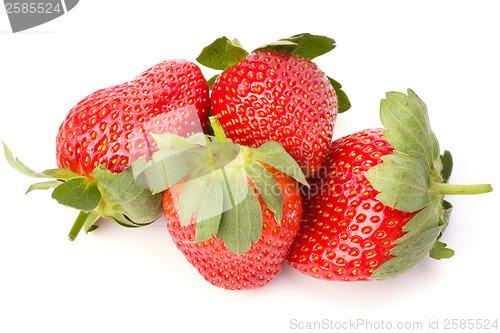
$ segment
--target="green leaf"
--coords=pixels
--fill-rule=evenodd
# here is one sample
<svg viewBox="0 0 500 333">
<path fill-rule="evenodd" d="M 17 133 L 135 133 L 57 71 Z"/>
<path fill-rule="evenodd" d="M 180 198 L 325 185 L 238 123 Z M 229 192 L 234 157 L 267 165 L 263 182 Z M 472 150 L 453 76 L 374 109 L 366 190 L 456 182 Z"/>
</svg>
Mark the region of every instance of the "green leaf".
<svg viewBox="0 0 500 333">
<path fill-rule="evenodd" d="M 299 182 L 303 184 L 308 186 L 307 181 L 302 171 L 297 163 L 285 150 L 282 145 L 277 142 L 273 141 L 268 141 L 257 149 L 249 151 L 249 157 L 267 164 L 281 171 L 290 176 Z"/>
<path fill-rule="evenodd" d="M 75 178 L 61 184 L 55 188 L 51 196 L 60 203 L 67 206 L 83 211 L 88 212 L 96 208 L 101 200 L 101 194 L 95 182 L 90 181 L 86 178 L 82 177 L 83 178 Z"/>
<path fill-rule="evenodd" d="M 294 50 L 298 47 L 298 44 L 294 42 L 287 40 L 279 40 L 274 42 L 268 43 L 259 47 L 252 51 L 252 53 L 253 53 L 264 50 L 277 51 L 293 54 Z"/>
<path fill-rule="evenodd" d="M 68 180 L 70 179 L 82 177 L 82 175 L 77 174 L 68 169 L 61 168 L 58 168 L 54 169 L 49 169 L 42 172 L 44 174 L 51 177 L 52 178 L 63 180 Z"/>
<path fill-rule="evenodd" d="M 406 234 L 395 242 L 398 243 L 391 252 L 395 257 L 392 258 L 375 270 L 371 277 L 372 279 L 381 280 L 395 277 L 410 270 L 425 258 L 429 254 L 441 232 L 443 226 L 438 226 L 439 222 L 439 218 L 440 204 L 435 202 L 428 205 L 413 217 L 403 228 Z"/>
<path fill-rule="evenodd" d="M 439 145 L 435 136 L 430 127 L 429 119 L 426 105 L 418 97 L 412 90 L 408 89 L 408 95 L 397 92 L 388 92 L 385 99 L 381 100 L 380 111 L 380 116 L 382 123 L 386 128 L 384 132 L 385 137 L 394 148 L 404 153 L 415 152 L 421 153 L 425 158 L 430 169 L 433 165 L 434 161 L 439 157 Z"/>
<path fill-rule="evenodd" d="M 152 223 L 161 216 L 162 212 L 161 208 L 162 194 L 157 194 L 153 195 L 149 189 L 141 187 L 135 182 L 135 178 L 131 166 L 126 169 L 119 174 L 112 173 L 103 166 L 98 166 L 91 175 L 94 179 L 101 193 L 104 200 L 104 204 L 99 206 L 98 212 L 101 216 L 112 219 L 122 225 L 129 227 L 143 226 Z"/>
<path fill-rule="evenodd" d="M 330 77 L 328 77 L 329 80 L 336 93 L 337 98 L 338 102 L 338 113 L 342 113 L 346 111 L 351 108 L 351 104 L 346 93 L 341 89 L 342 85 L 341 84 Z"/>
<path fill-rule="evenodd" d="M 151 161 L 147 163 L 143 159 L 139 159 L 131 165 L 137 183 L 144 188 L 148 188 L 155 193 L 161 192 L 183 180 L 188 174 L 201 167 L 210 165 L 210 155 L 208 149 L 204 147 L 172 134 L 168 134 L 154 137 L 160 149 L 160 150 L 152 155 Z"/>
<path fill-rule="evenodd" d="M 221 218 L 219 230 L 217 238 L 222 238 L 227 249 L 236 254 L 241 254 L 250 250 L 252 243 L 258 241 L 262 232 L 262 213 L 260 204 L 256 196 L 251 187 L 247 182 L 246 196 L 244 200 L 238 203 L 231 209 L 225 211 Z"/>
<path fill-rule="evenodd" d="M 12 152 L 8 146 L 2 141 L 2 143 L 4 150 L 5 157 L 10 166 L 19 172 L 27 176 L 35 178 L 49 178 L 51 177 L 47 175 L 42 173 L 37 172 L 28 167 L 17 158 L 14 158 Z"/>
<path fill-rule="evenodd" d="M 63 183 L 62 181 L 56 180 L 54 181 L 49 181 L 32 184 L 28 189 L 26 193 L 27 194 L 32 191 L 35 190 L 44 190 L 51 189 L 55 188 Z"/>
<path fill-rule="evenodd" d="M 212 76 L 208 81 L 209 90 L 211 91 L 212 90 L 215 83 L 219 76 L 219 74 L 215 74 L 217 75 Z"/>
<path fill-rule="evenodd" d="M 309 59 L 313 59 L 326 53 L 327 53 L 335 48 L 336 44 L 335 40 L 326 36 L 314 35 L 308 33 L 304 33 L 293 36 L 287 40 L 297 43 L 297 48 L 293 51 L 293 54 Z"/>
<path fill-rule="evenodd" d="M 314 35 L 307 33 L 299 34 L 288 38 L 282 39 L 278 41 L 266 44 L 253 51 L 254 52 L 262 50 L 269 50 L 285 52 L 309 59 L 313 59 L 326 53 L 327 53 L 335 48 L 335 40 L 326 36 Z"/>
<path fill-rule="evenodd" d="M 441 231 L 438 237 L 438 239 L 440 239 L 444 233 L 447 228 L 449 224 L 450 219 L 453 207 L 448 201 L 444 200 L 442 200 L 441 207 L 441 213 L 439 221 L 439 226 L 441 226 Z M 432 257 L 432 252 L 431 255 Z"/>
<path fill-rule="evenodd" d="M 243 49 L 238 42 L 234 43 L 224 36 L 216 40 L 211 44 L 203 49 L 203 50 L 196 60 L 201 64 L 207 67 L 218 70 L 224 70 L 240 61 L 248 55 L 248 52 Z"/>
<path fill-rule="evenodd" d="M 430 256 L 435 259 L 438 260 L 443 259 L 447 259 L 453 257 L 454 253 L 454 250 L 447 248 L 447 244 L 439 241 L 437 241 L 434 245 L 430 252 Z"/>
<path fill-rule="evenodd" d="M 199 242 L 208 240 L 213 236 L 217 236 L 224 204 L 223 203 L 224 197 L 223 192 L 225 188 L 224 180 L 221 169 L 214 172 L 205 176 L 196 178 L 187 182 L 183 188 L 179 200 L 179 208 L 181 213 L 181 217 L 184 224 L 188 225 L 192 216 L 196 216 L 196 223 L 195 242 Z"/>
<path fill-rule="evenodd" d="M 88 229 L 85 230 L 85 231 L 87 234 L 97 229 L 98 227 L 97 225 L 93 224 L 89 226 Z"/>
<path fill-rule="evenodd" d="M 441 175 L 443 179 L 443 183 L 448 183 L 449 180 L 451 176 L 453 167 L 453 159 L 451 154 L 449 151 L 445 150 L 443 154 L 440 157 L 442 165 Z"/>
<path fill-rule="evenodd" d="M 367 172 L 367 176 L 370 182 L 375 189 L 380 192 L 376 198 L 386 205 L 399 210 L 407 212 L 414 212 L 420 210 L 431 202 L 432 198 L 429 188 L 430 184 L 430 176 L 426 163 L 417 157 L 420 154 L 406 154 L 398 151 L 394 151 L 393 155 L 387 155 L 383 157 L 383 163 L 379 164 Z"/>
<path fill-rule="evenodd" d="M 413 237 L 418 234 L 424 232 L 429 229 L 433 229 L 436 227 L 442 227 L 439 220 L 441 207 L 439 202 L 434 201 L 416 214 L 402 229 L 407 233 L 396 241 L 397 244 L 401 244 L 406 242 L 410 242 Z"/>
<path fill-rule="evenodd" d="M 278 224 L 281 224 L 282 214 L 283 212 L 284 198 L 280 188 L 274 177 L 261 165 L 255 161 L 250 159 L 245 162 L 245 169 L 248 175 L 255 185 L 260 195 L 274 215 L 275 219 Z"/>
<path fill-rule="evenodd" d="M 96 229 L 98 227 L 97 226 L 93 224 L 96 222 L 99 217 L 99 215 L 97 212 L 93 211 L 91 211 L 84 222 L 83 227 L 84 230 L 87 234 L 92 231 Z"/>
<path fill-rule="evenodd" d="M 199 132 L 192 135 L 185 139 L 186 140 L 189 142 L 198 146 L 207 146 L 209 142 L 210 142 L 205 134 L 201 132 Z"/>
<path fill-rule="evenodd" d="M 189 225 L 192 217 L 196 217 L 197 224 L 212 218 L 220 219 L 223 209 L 223 190 L 225 186 L 222 172 L 220 169 L 212 173 L 199 177 L 194 177 L 185 183 L 179 198 L 179 208 L 181 215 L 181 219 L 184 225 Z M 217 234 L 217 230 L 215 230 L 215 235 Z"/>
<path fill-rule="evenodd" d="M 451 203 L 445 200 L 442 200 L 442 212 L 440 220 L 440 225 L 442 225 L 443 226 L 442 233 L 444 233 L 445 229 L 448 227 L 452 211 L 453 207 Z"/>
<path fill-rule="evenodd" d="M 195 237 L 195 242 L 202 242 L 208 240 L 214 236 L 217 236 L 220 224 L 221 215 L 220 215 L 197 222 L 196 226 Z"/>
<path fill-rule="evenodd" d="M 223 175 L 224 179 L 224 189 L 223 193 L 224 199 L 224 204 L 223 211 L 226 212 L 238 205 L 245 200 L 249 194 L 248 191 L 248 184 L 247 177 L 241 157 L 234 160 L 228 164 L 224 167 L 220 169 Z"/>
</svg>

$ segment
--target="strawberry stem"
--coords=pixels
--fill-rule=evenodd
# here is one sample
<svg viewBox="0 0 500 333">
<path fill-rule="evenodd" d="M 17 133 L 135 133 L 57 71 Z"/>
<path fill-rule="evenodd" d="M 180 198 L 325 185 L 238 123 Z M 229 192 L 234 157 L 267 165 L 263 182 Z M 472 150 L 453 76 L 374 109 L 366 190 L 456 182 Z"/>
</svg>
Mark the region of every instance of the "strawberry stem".
<svg viewBox="0 0 500 333">
<path fill-rule="evenodd" d="M 74 223 L 72 227 L 68 236 L 68 237 L 70 241 L 74 241 L 83 227 L 86 221 L 89 216 L 89 213 L 82 211 L 81 211 Z"/>
<path fill-rule="evenodd" d="M 462 185 L 446 184 L 441 183 L 435 184 L 437 191 L 442 195 L 470 195 L 487 193 L 493 191 L 491 184 L 484 184 L 466 185 Z"/>
<path fill-rule="evenodd" d="M 89 212 L 81 211 L 74 224 L 68 236 L 71 241 L 74 241 L 78 235 L 82 227 L 86 233 L 88 233 L 98 227 L 93 224 L 100 217 L 98 213 L 94 210 Z"/>
</svg>

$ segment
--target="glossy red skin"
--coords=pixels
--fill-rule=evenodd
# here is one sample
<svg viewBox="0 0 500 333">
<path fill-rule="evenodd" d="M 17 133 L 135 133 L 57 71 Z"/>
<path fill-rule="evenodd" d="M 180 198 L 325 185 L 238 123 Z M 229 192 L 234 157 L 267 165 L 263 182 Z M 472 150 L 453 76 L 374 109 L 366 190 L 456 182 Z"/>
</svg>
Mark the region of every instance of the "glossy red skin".
<svg viewBox="0 0 500 333">
<path fill-rule="evenodd" d="M 150 156 L 156 149 L 156 144 L 151 136 L 152 133 L 159 134 L 170 133 L 187 136 L 196 132 L 205 131 L 208 125 L 209 101 L 209 90 L 208 85 L 198 66 L 186 60 L 170 60 L 158 64 L 144 72 L 131 81 L 94 92 L 85 98 L 72 108 L 59 128 L 56 140 L 58 166 L 89 177 L 95 168 L 101 164 L 113 172 L 119 173 L 141 156 Z"/>
<path fill-rule="evenodd" d="M 213 237 L 207 241 L 193 244 L 195 237 L 196 219 L 193 215 L 190 226 L 184 226 L 181 221 L 178 205 L 181 187 L 177 186 L 164 191 L 163 204 L 163 210 L 169 231 L 175 244 L 188 260 L 209 283 L 220 288 L 231 290 L 243 290 L 254 289 L 264 286 L 274 278 L 281 270 L 288 251 L 299 229 L 301 210 L 301 199 L 296 181 L 288 176 L 281 173 L 275 173 L 274 175 L 285 198 L 282 221 L 279 225 L 275 222 L 274 214 L 268 207 L 258 193 L 257 194 L 262 210 L 263 224 L 262 234 L 259 240 L 253 244 L 250 250 L 242 254 L 235 254 L 226 249 L 222 241 Z M 255 189 L 252 182 L 248 180 L 251 186 Z"/>
<path fill-rule="evenodd" d="M 404 235 L 403 226 L 417 213 L 407 213 L 395 210 L 381 203 L 376 197 L 379 192 L 372 187 L 366 176 L 367 171 L 382 162 L 382 156 L 392 154 L 394 149 L 383 136 L 381 129 L 368 129 L 342 138 L 333 142 L 324 165 L 325 169 L 320 171 L 320 175 L 310 181 L 311 191 L 302 193 L 303 203 L 303 213 L 301 227 L 288 258 L 289 264 L 301 272 L 319 279 L 348 281 L 369 280 L 373 272 L 392 257 L 391 250 L 395 245 L 395 241 Z"/>
<path fill-rule="evenodd" d="M 338 110 L 337 96 L 326 75 L 310 60 L 288 54 L 271 51 L 261 51 L 250 55 L 224 71 L 215 82 L 211 97 L 212 113 L 217 116 L 222 125 L 227 136 L 236 143 L 248 146 L 257 147 L 270 140 L 280 142 L 289 154 L 297 161 L 307 177 L 313 175 L 322 163 L 326 154 L 328 142 L 331 141 Z"/>
</svg>

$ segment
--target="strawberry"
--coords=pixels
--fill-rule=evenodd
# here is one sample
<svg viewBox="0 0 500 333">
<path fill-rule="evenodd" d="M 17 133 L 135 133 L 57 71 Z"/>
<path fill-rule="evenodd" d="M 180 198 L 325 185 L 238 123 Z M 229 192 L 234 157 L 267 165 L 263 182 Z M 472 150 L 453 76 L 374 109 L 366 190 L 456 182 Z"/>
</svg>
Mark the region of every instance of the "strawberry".
<svg viewBox="0 0 500 333">
<path fill-rule="evenodd" d="M 261 235 L 257 242 L 253 243 L 249 250 L 240 254 L 236 254 L 226 248 L 223 240 L 213 236 L 209 239 L 202 242 L 194 242 L 197 222 L 195 215 L 191 219 L 190 224 L 186 226 L 180 221 L 179 199 L 181 191 L 181 186 L 168 189 L 164 192 L 163 203 L 163 211 L 166 219 L 169 232 L 178 249 L 184 254 L 186 258 L 199 272 L 207 281 L 216 286 L 226 289 L 254 289 L 265 285 L 280 272 L 287 253 L 298 231 L 301 213 L 301 199 L 296 181 L 291 177 L 264 164 L 262 165 L 272 174 L 284 196 L 284 208 L 281 223 L 277 223 L 274 215 L 253 185 L 251 179 L 247 178 L 249 184 L 257 196 L 262 217 L 262 228 Z"/>
<path fill-rule="evenodd" d="M 428 254 L 437 259 L 448 258 L 455 253 L 439 240 L 448 224 L 452 206 L 442 198 L 446 194 L 477 194 L 491 191 L 491 185 L 447 185 L 451 172 L 452 160 L 449 151 L 439 156 L 439 145 L 429 125 L 426 106 L 413 91 L 408 90 L 408 95 L 392 92 L 381 102 L 381 119 L 386 129 L 377 128 L 364 130 L 339 139 L 331 143 L 324 167 L 318 176 L 310 180 L 311 190 L 303 192 L 304 211 L 300 230 L 288 258 L 290 265 L 303 273 L 321 279 L 350 281 L 392 278 L 410 270 Z"/>
<path fill-rule="evenodd" d="M 13 156 L 9 148 L 4 144 L 5 155 L 10 165 L 25 175 L 37 178 L 53 179 L 31 185 L 27 192 L 37 189 L 53 189 L 52 197 L 62 204 L 81 211 L 70 232 L 69 239 L 74 240 L 82 228 L 87 232 L 96 228 L 94 222 L 101 216 L 115 221 L 123 226 L 136 227 L 151 223 L 161 216 L 161 194 L 152 194 L 150 190 L 137 183 L 131 162 L 137 161 L 140 167 L 143 163 L 142 159 L 148 159 L 157 148 L 152 136 L 155 133 L 173 133 L 185 136 L 206 130 L 208 123 L 209 102 L 208 85 L 199 68 L 194 64 L 185 60 L 171 60 L 157 64 L 131 81 L 94 92 L 85 98 L 71 109 L 59 129 L 56 140 L 56 155 L 59 168 L 37 172 L 29 168 Z"/>
<path fill-rule="evenodd" d="M 94 92 L 81 101 L 72 108 L 61 125 L 56 139 L 57 149 L 57 160 L 59 168 L 67 168 L 77 173 L 89 176 L 97 166 L 102 165 L 115 173 L 120 173 L 139 157 L 149 155 L 155 151 L 155 143 L 150 139 L 150 134 L 167 132 L 187 136 L 206 129 L 208 125 L 209 99 L 207 83 L 197 65 L 185 60 L 170 60 L 158 64 L 147 70 L 131 81 Z"/>
<path fill-rule="evenodd" d="M 177 247 L 205 279 L 215 286 L 233 290 L 254 289 L 265 285 L 281 271 L 287 252 L 298 231 L 301 213 L 301 200 L 297 182 L 307 184 L 299 166 L 280 144 L 270 141 L 258 148 L 251 148 L 234 144 L 226 138 L 216 117 L 210 117 L 217 138 L 194 136 L 185 140 L 173 135 L 154 136 L 161 148 L 144 170 L 145 178 L 152 179 L 150 188 L 155 192 L 164 191 L 163 208 L 169 231 Z M 164 176 L 164 181 L 157 180 Z"/>
<path fill-rule="evenodd" d="M 382 265 L 392 257 L 391 251 L 395 245 L 396 240 L 404 235 L 403 227 L 416 214 L 395 210 L 376 199 L 377 192 L 366 177 L 366 172 L 382 162 L 382 157 L 392 153 L 394 149 L 383 136 L 381 129 L 369 129 L 346 136 L 331 143 L 321 174 L 309 180 L 311 191 L 304 191 L 304 210 L 300 232 L 289 257 L 292 266 L 318 278 L 340 280 L 363 280 L 370 276 L 378 266 Z"/>
<path fill-rule="evenodd" d="M 236 143 L 252 147 L 257 147 L 270 140 L 279 142 L 285 149 L 299 164 L 308 177 L 314 175 L 324 160 L 328 143 L 332 139 L 334 126 L 339 108 L 341 112 L 349 108 L 349 103 L 339 84 L 325 75 L 311 59 L 329 51 L 334 48 L 334 40 L 325 37 L 306 34 L 301 34 L 285 40 L 263 46 L 249 54 L 241 48 L 237 42 L 231 42 L 226 38 L 219 39 L 204 50 L 198 59 L 199 62 L 215 69 L 224 69 L 214 83 L 210 100 L 213 114 L 218 117 L 228 137 Z M 227 56 L 222 65 L 211 61 L 214 54 L 220 55 L 225 53 Z"/>
</svg>

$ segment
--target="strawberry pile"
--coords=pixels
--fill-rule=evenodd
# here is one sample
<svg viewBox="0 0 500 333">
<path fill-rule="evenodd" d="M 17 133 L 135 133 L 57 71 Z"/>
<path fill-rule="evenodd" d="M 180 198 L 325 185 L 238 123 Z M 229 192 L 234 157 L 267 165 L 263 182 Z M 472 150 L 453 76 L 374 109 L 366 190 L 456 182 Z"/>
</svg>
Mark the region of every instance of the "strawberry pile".
<svg viewBox="0 0 500 333">
<path fill-rule="evenodd" d="M 455 253 L 440 240 L 449 223 L 452 207 L 444 195 L 488 193 L 493 190 L 490 185 L 449 185 L 453 159 L 448 151 L 441 154 L 439 144 L 430 126 L 426 104 L 410 89 L 407 93 L 389 92 L 379 108 L 383 128 L 365 129 L 334 141 L 333 134 L 338 115 L 351 107 L 350 102 L 339 83 L 321 71 L 312 60 L 334 49 L 335 40 L 306 33 L 266 44 L 248 53 L 237 40 L 221 37 L 203 49 L 197 60 L 202 65 L 222 72 L 207 81 L 197 65 L 187 60 L 170 60 L 157 64 L 130 81 L 94 92 L 71 109 L 59 128 L 56 139 L 57 168 L 36 172 L 15 158 L 7 145 L 3 143 L 6 159 L 11 166 L 25 175 L 43 180 L 32 185 L 27 191 L 52 189 L 52 197 L 60 203 L 80 211 L 68 235 L 73 241 L 82 229 L 87 233 L 96 229 L 95 221 L 101 217 L 132 228 L 150 224 L 163 215 L 173 242 L 206 281 L 217 287 L 233 290 L 255 289 L 266 285 L 281 271 L 285 262 L 302 273 L 319 279 L 343 281 L 373 280 L 393 278 L 410 270 L 428 255 L 436 259 L 450 258 Z"/>
</svg>

